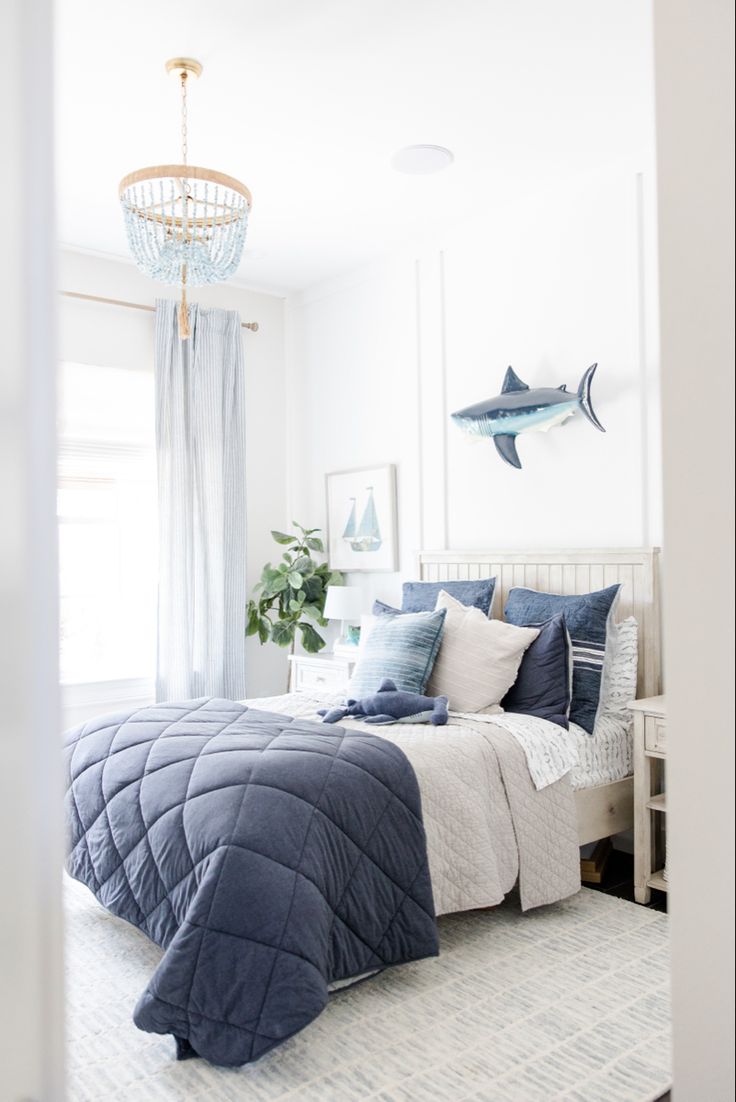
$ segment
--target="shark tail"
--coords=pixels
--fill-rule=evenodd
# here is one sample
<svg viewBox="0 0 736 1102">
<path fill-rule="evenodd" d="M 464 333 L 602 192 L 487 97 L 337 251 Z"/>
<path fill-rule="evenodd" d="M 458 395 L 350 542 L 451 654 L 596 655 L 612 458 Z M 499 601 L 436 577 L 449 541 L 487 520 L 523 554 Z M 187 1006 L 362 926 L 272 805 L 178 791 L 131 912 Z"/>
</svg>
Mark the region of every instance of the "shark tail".
<svg viewBox="0 0 736 1102">
<path fill-rule="evenodd" d="M 580 382 L 577 394 L 580 407 L 587 418 L 594 426 L 602 432 L 606 431 L 598 419 L 593 409 L 590 396 L 590 389 L 592 380 L 598 365 L 594 363 L 585 372 Z"/>
</svg>

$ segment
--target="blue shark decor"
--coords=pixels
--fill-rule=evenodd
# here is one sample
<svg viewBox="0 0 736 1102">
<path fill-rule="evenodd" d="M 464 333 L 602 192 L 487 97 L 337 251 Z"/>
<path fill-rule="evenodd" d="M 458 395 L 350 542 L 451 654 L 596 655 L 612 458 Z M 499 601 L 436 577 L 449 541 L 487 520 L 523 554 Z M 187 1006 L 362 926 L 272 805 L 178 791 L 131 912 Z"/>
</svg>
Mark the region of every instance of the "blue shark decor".
<svg viewBox="0 0 736 1102">
<path fill-rule="evenodd" d="M 510 366 L 507 370 L 500 395 L 451 414 L 453 421 L 467 433 L 492 438 L 498 453 L 505 462 L 519 470 L 521 466 L 516 447 L 516 437 L 521 433 L 531 431 L 546 431 L 555 425 L 563 423 L 579 409 L 598 430 L 605 432 L 591 405 L 590 386 L 597 367 L 595 362 L 583 375 L 576 394 L 569 393 L 565 385 L 555 388 L 530 388 L 519 378 Z"/>
<path fill-rule="evenodd" d="M 360 700 L 348 699 L 346 706 L 319 710 L 318 714 L 323 717 L 323 722 L 328 724 L 339 722 L 347 716 L 360 718 L 369 724 L 386 724 L 406 722 L 419 723 L 429 723 L 435 726 L 445 725 L 448 721 L 448 699 L 446 695 L 431 697 L 411 692 L 398 690 L 395 681 L 384 677 L 375 693 Z"/>
</svg>

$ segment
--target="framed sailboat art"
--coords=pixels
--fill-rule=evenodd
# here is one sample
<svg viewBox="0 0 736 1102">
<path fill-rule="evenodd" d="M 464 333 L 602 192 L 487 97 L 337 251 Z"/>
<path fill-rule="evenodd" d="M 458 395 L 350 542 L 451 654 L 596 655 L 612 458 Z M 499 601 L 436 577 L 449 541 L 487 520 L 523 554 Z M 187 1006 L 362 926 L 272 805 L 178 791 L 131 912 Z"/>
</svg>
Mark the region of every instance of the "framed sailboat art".
<svg viewBox="0 0 736 1102">
<path fill-rule="evenodd" d="M 333 569 L 341 571 L 393 571 L 397 569 L 396 473 L 394 464 L 384 466 L 328 473 L 326 477 L 328 549 L 329 563 Z"/>
</svg>

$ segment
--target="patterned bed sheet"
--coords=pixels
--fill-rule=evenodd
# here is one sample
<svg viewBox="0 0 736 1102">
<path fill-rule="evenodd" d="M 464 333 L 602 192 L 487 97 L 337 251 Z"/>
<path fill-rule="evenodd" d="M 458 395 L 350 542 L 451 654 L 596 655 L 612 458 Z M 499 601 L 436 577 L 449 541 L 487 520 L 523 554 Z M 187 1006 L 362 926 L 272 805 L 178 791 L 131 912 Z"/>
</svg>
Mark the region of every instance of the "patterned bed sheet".
<svg viewBox="0 0 736 1102">
<path fill-rule="evenodd" d="M 631 775 L 633 771 L 633 740 L 632 723 L 620 718 L 603 716 L 599 718 L 592 736 L 575 724 L 571 724 L 569 734 L 577 756 L 577 764 L 573 767 L 570 779 L 573 789 L 583 789 L 614 782 Z"/>
</svg>

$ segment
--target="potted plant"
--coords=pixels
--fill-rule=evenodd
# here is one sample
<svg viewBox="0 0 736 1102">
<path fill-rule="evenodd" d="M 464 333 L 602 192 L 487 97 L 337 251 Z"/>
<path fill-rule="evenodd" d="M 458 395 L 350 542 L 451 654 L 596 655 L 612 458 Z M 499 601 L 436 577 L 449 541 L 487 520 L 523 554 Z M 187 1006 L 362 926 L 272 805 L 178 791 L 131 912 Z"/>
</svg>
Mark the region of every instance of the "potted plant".
<svg viewBox="0 0 736 1102">
<path fill-rule="evenodd" d="M 282 647 L 288 647 L 293 654 L 298 629 L 304 651 L 317 654 L 327 643 L 313 625 L 323 627 L 328 623 L 323 614 L 328 585 L 340 585 L 343 581 L 342 575 L 331 570 L 326 562 L 318 563 L 311 553 L 324 554 L 324 545 L 319 535 L 320 529 L 306 529 L 293 521 L 297 535 L 272 530 L 271 534 L 276 543 L 287 548 L 283 553 L 281 561 L 275 566 L 269 562 L 263 568 L 260 580 L 254 590 L 255 597 L 248 602 L 246 635 L 250 636 L 258 634 L 261 644 L 271 641 Z"/>
</svg>

